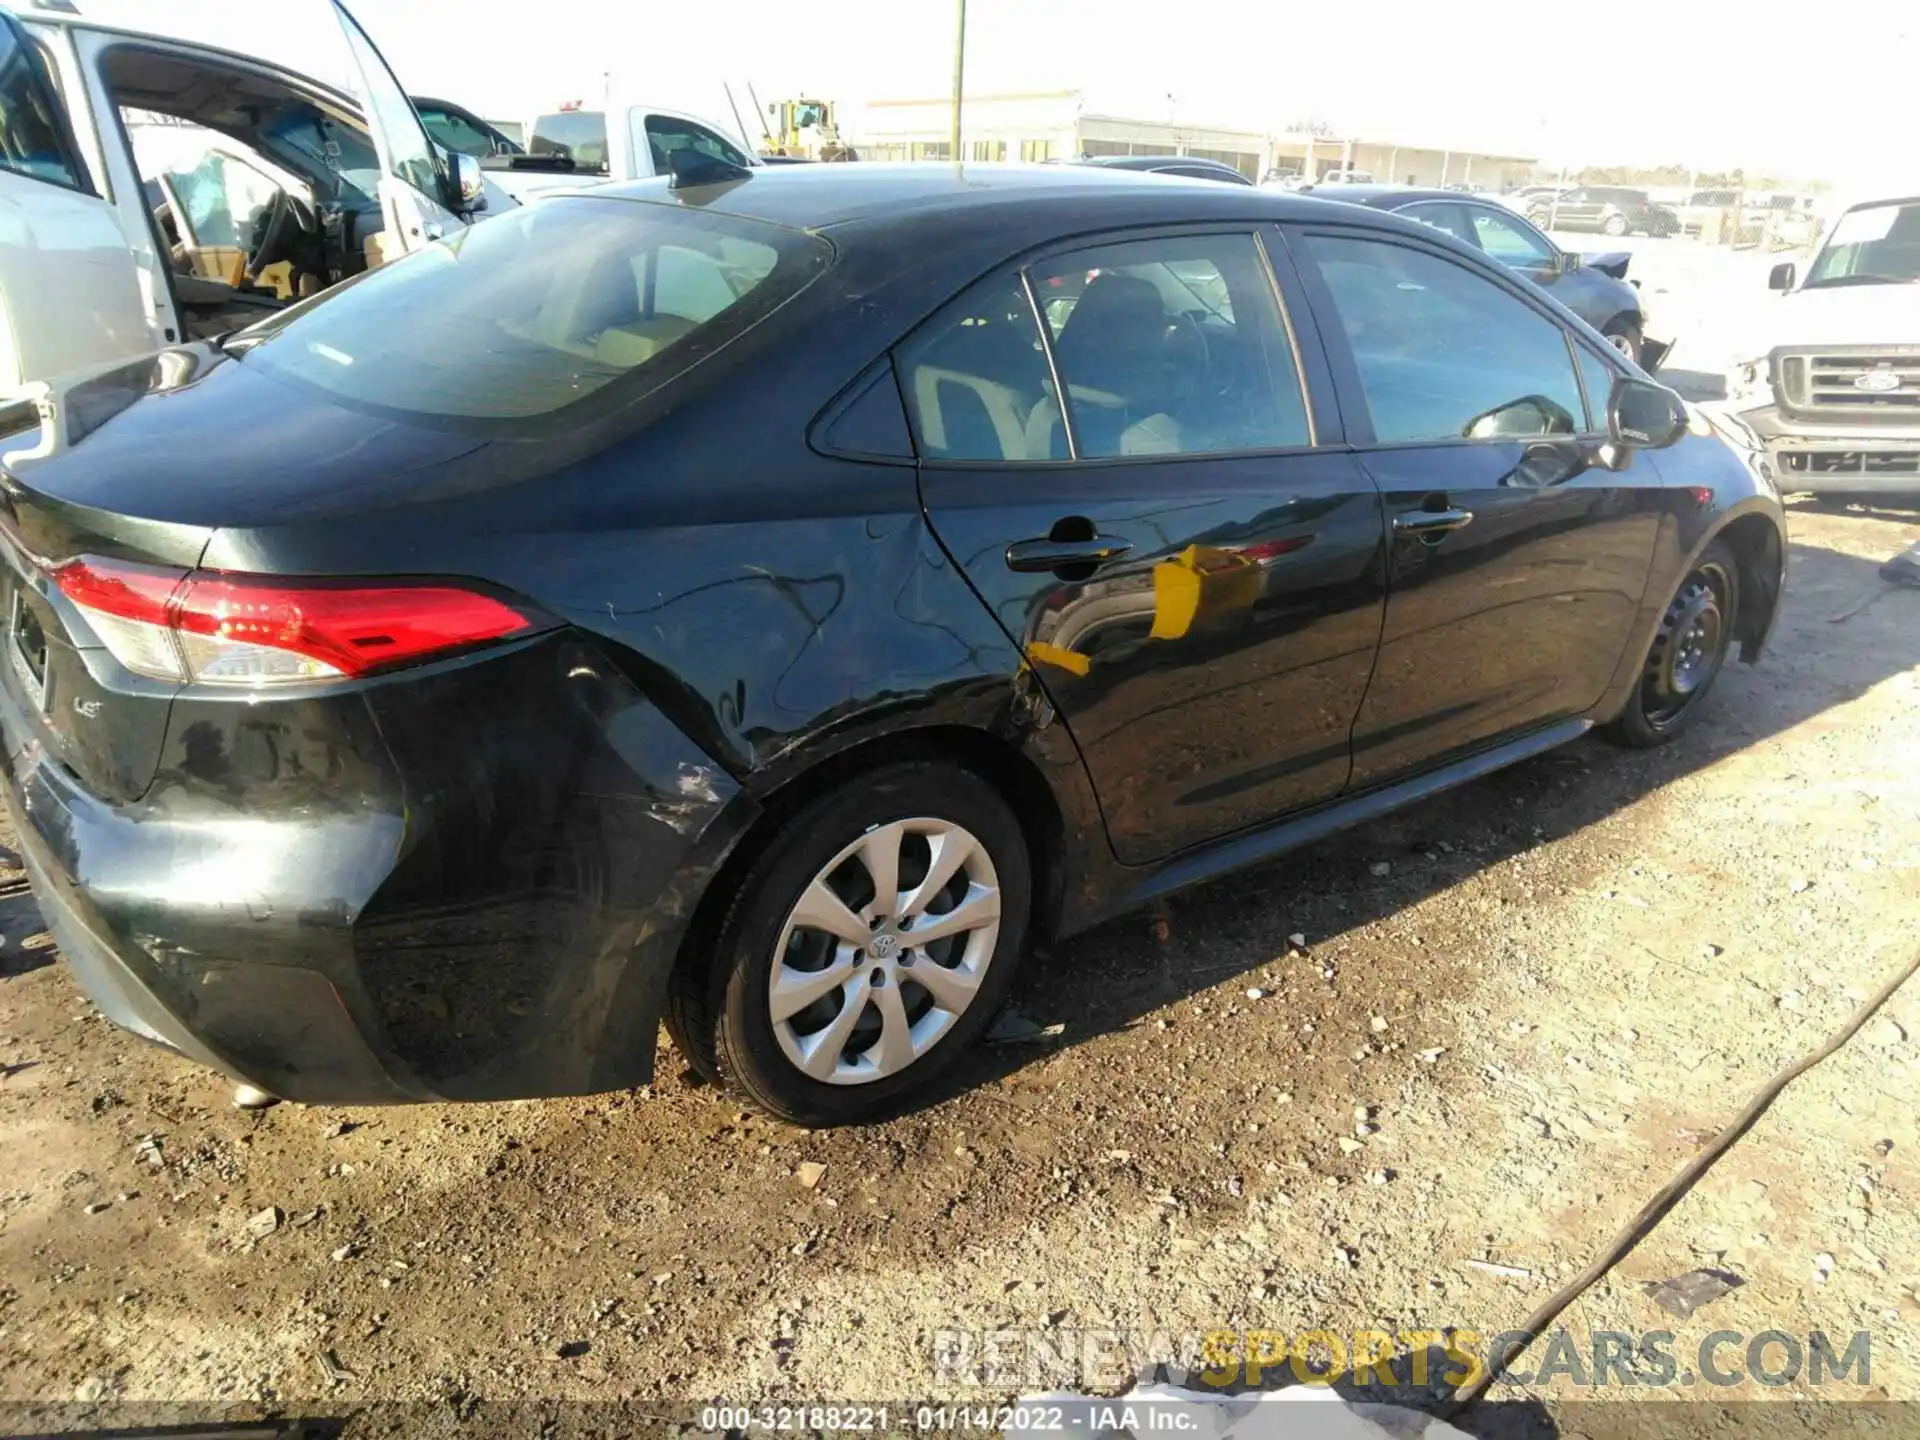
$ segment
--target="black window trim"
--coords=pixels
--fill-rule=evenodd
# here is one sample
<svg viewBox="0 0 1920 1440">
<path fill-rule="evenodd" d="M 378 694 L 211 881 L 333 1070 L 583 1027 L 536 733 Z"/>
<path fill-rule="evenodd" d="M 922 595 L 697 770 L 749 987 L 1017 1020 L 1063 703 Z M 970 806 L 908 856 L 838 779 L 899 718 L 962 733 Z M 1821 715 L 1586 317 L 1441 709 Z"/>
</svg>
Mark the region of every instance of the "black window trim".
<svg viewBox="0 0 1920 1440">
<path fill-rule="evenodd" d="M 807 443 L 810 449 L 823 456 L 869 464 L 911 467 L 916 464 L 916 447 L 910 413 L 900 386 L 898 372 L 888 355 L 867 366 L 818 412 L 807 428 Z M 889 389 L 900 412 L 901 423 L 908 440 L 908 450 L 901 454 L 856 449 L 835 444 L 829 437 L 836 423 L 875 390 L 883 385 Z"/>
<path fill-rule="evenodd" d="M 71 184 L 0 163 L 6 173 L 68 192 L 111 201 L 95 183 L 91 167 L 80 147 L 73 127 L 64 90 L 58 79 L 56 59 L 47 43 L 29 32 L 17 17 L 0 11 L 0 18 L 23 53 L 31 58 L 33 77 L 43 88 L 48 101 L 56 143 L 63 152 L 61 157 L 79 181 Z"/>
<path fill-rule="evenodd" d="M 1511 445 L 1531 438 L 1541 441 L 1578 441 L 1604 437 L 1605 431 L 1581 430 L 1570 436 L 1512 437 L 1455 436 L 1386 442 L 1376 437 L 1357 366 L 1343 328 L 1337 322 L 1338 311 L 1316 263 L 1310 258 L 1298 267 L 1315 311 L 1337 323 L 1320 327 L 1351 450 L 1360 453 L 1461 446 Z M 1567 348 L 1567 360 L 1585 409 L 1587 397 L 1584 379 L 1573 347 L 1578 344 L 1599 356 L 1599 348 L 1585 345 L 1530 284 L 1506 266 L 1477 250 L 1462 255 L 1448 245 L 1431 243 L 1424 236 L 1403 234 L 1371 226 L 1322 221 L 1282 223 L 1289 237 L 1362 240 L 1401 246 L 1462 267 L 1515 297 L 1558 329 Z M 1617 377 L 1621 372 L 1611 356 L 1600 356 Z"/>
<path fill-rule="evenodd" d="M 1239 460 L 1302 455 L 1343 448 L 1341 439 L 1322 437 L 1317 395 L 1305 362 L 1305 351 L 1270 247 L 1271 220 L 1144 224 L 1061 237 L 1031 249 L 974 278 L 930 310 L 889 348 L 895 376 L 903 396 L 907 389 L 899 352 L 934 316 L 976 287 L 1010 276 L 1017 279 L 1026 297 L 1055 393 L 1064 395 L 1053 351 L 1053 339 L 1031 280 L 1031 269 L 1052 258 L 1084 250 L 1170 238 L 1222 235 L 1251 238 L 1288 340 L 1310 441 L 1305 445 L 1126 456 L 1080 457 L 1069 405 L 1062 404 L 1062 428 L 1068 443 L 1068 456 L 1041 460 L 963 459 L 927 455 L 922 449 L 912 410 L 908 407 L 909 431 L 919 466 L 942 469 L 991 471 L 1087 469 L 1101 467 Z"/>
<path fill-rule="evenodd" d="M 1577 438 L 1611 438 L 1606 412 L 1609 397 L 1602 397 L 1597 404 L 1587 389 L 1585 368 L 1578 362 L 1582 352 L 1600 362 L 1601 366 L 1611 374 L 1615 383 L 1627 375 L 1619 356 L 1610 346 L 1589 344 L 1569 329 L 1566 336 L 1570 347 L 1574 352 L 1575 369 L 1583 399 L 1586 403 L 1589 416 L 1589 425 L 1596 427 Z"/>
</svg>

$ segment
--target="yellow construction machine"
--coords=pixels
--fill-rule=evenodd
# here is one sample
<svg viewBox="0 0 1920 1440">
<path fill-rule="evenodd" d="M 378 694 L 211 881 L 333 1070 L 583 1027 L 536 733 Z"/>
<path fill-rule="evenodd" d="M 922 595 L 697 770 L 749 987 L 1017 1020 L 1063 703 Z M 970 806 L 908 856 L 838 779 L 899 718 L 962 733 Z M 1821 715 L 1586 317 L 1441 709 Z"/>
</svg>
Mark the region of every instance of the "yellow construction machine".
<svg viewBox="0 0 1920 1440">
<path fill-rule="evenodd" d="M 801 97 L 774 101 L 766 106 L 769 137 L 773 156 L 820 161 L 849 161 L 858 158 L 841 140 L 835 102 Z"/>
</svg>

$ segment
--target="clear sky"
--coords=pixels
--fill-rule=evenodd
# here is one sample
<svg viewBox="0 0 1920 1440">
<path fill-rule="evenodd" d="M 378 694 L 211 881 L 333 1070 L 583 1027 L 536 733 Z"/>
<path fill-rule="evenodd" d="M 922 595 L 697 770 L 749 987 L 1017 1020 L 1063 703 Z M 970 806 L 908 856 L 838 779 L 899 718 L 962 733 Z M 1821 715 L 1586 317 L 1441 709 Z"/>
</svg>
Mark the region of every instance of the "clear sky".
<svg viewBox="0 0 1920 1440">
<path fill-rule="evenodd" d="M 1707 169 L 1742 164 L 1851 183 L 1920 177 L 1914 102 L 1920 83 L 1920 0 L 1848 0 L 1844 5 L 1723 0 L 1552 0 L 1521 6 L 1406 0 L 1281 4 L 1268 0 L 1113 0 L 969 0 L 968 91 L 1082 89 L 1092 109 L 1268 130 L 1311 115 L 1366 140 L 1534 154 L 1570 164 L 1683 162 Z M 567 98 L 598 99 L 607 73 L 632 96 L 728 120 L 722 81 L 742 97 L 749 81 L 763 100 L 804 92 L 844 102 L 943 95 L 950 88 L 954 0 L 708 0 L 538 0 L 512 5 L 430 0 L 353 0 L 353 8 L 410 90 L 447 97 L 495 118 L 523 118 Z M 346 53 L 328 29 L 326 0 L 286 0 L 254 9 L 225 0 L 76 0 L 86 14 L 263 53 L 340 84 Z"/>
</svg>

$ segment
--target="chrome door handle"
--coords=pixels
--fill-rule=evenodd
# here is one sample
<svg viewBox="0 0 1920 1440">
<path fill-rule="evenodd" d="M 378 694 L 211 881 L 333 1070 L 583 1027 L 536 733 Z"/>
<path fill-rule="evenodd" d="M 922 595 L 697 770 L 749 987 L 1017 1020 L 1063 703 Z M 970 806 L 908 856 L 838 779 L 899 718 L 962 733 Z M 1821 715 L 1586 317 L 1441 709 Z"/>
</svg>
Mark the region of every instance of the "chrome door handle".
<svg viewBox="0 0 1920 1440">
<path fill-rule="evenodd" d="M 1418 510 L 1406 511 L 1395 515 L 1392 522 L 1394 533 L 1422 539 L 1437 540 L 1470 524 L 1474 517 L 1473 512 L 1462 509 L 1447 509 L 1438 511 Z"/>
<path fill-rule="evenodd" d="M 1117 537 L 1097 535 L 1087 539 L 1059 540 L 1044 537 L 1014 542 L 1008 545 L 1005 557 L 1008 568 L 1018 572 L 1044 572 L 1079 566 L 1096 565 L 1121 557 L 1133 548 L 1131 543 Z"/>
</svg>

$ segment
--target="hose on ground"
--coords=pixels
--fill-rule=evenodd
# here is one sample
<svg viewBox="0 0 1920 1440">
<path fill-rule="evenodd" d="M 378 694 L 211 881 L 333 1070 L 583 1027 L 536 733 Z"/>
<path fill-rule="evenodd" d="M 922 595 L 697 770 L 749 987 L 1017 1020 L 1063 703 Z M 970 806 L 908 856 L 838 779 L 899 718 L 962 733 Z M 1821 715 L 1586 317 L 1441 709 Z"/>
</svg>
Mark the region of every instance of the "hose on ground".
<svg viewBox="0 0 1920 1440">
<path fill-rule="evenodd" d="M 1569 1305 L 1613 1269 L 1637 1246 L 1731 1147 L 1761 1118 L 1791 1082 L 1832 1056 L 1866 1024 L 1901 986 L 1920 971 L 1920 952 L 1916 954 L 1860 1005 L 1848 1020 L 1821 1046 L 1777 1072 L 1756 1093 L 1744 1109 L 1662 1187 L 1579 1275 L 1540 1305 L 1523 1323 L 1508 1333 L 1519 1337 L 1502 1346 L 1476 1378 L 1458 1388 L 1440 1410 L 1441 1418 L 1450 1418 L 1475 1403 Z"/>
</svg>

